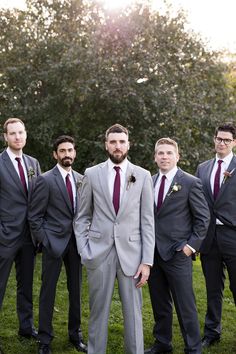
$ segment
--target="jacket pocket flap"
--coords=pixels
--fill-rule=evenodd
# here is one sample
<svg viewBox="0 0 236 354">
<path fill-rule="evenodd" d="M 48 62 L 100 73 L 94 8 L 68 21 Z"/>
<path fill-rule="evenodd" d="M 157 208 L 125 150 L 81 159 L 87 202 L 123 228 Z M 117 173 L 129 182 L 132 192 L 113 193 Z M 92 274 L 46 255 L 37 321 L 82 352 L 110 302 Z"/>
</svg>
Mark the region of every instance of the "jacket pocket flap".
<svg viewBox="0 0 236 354">
<path fill-rule="evenodd" d="M 101 237 L 101 233 L 96 231 L 90 230 L 88 234 L 89 239 L 90 237 L 95 238 L 100 238 Z"/>
<path fill-rule="evenodd" d="M 134 235 L 131 235 L 129 238 L 130 241 L 140 241 L 140 235 L 138 234 Z"/>
</svg>

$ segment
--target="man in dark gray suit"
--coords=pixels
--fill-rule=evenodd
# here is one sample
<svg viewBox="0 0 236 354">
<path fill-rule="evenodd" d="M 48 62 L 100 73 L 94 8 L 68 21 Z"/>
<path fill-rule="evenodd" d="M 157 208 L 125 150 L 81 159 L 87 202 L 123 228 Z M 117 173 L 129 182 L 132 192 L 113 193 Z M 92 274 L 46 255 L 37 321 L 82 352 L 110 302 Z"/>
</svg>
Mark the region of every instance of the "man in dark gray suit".
<svg viewBox="0 0 236 354">
<path fill-rule="evenodd" d="M 202 181 L 206 198 L 208 203 L 211 214 L 211 220 L 206 239 L 203 242 L 200 249 L 202 267 L 206 282 L 207 298 L 207 312 L 205 317 L 204 336 L 202 341 L 203 347 L 208 347 L 220 340 L 221 329 L 222 304 L 226 267 L 229 275 L 230 287 L 236 305 L 236 214 L 235 210 L 236 190 L 236 158 L 232 151 L 236 144 L 236 128 L 232 123 L 221 124 L 216 129 L 214 139 L 216 155 L 213 159 L 204 162 L 198 166 L 197 175 Z"/>
<path fill-rule="evenodd" d="M 27 135 L 23 121 L 17 118 L 9 118 L 4 124 L 4 138 L 8 146 L 0 155 L 0 308 L 1 308 L 10 272 L 14 261 L 16 268 L 17 292 L 17 313 L 19 321 L 19 335 L 26 338 L 37 338 L 37 333 L 33 324 L 33 311 L 32 290 L 35 253 L 35 246 L 32 241 L 29 227 L 27 219 L 28 209 L 28 202 L 31 197 L 32 191 L 36 178 L 40 173 L 40 167 L 38 161 L 34 158 L 23 153 L 23 149 L 26 143 Z"/>
<path fill-rule="evenodd" d="M 82 333 L 80 328 L 81 322 L 81 310 L 80 305 L 82 273 L 81 260 L 77 251 L 75 237 L 73 229 L 73 220 L 79 201 L 79 191 L 82 175 L 72 170 L 72 165 L 76 156 L 74 138 L 64 135 L 57 138 L 54 144 L 53 151 L 53 156 L 57 160 L 57 164 L 54 168 L 43 174 L 37 179 L 29 210 L 29 220 L 32 233 L 36 240 L 42 244 L 42 282 L 40 294 L 39 315 L 39 354 L 47 354 L 51 353 L 50 343 L 53 338 L 53 332 L 52 321 L 56 289 L 57 282 L 61 271 L 62 264 L 64 261 L 67 277 L 67 286 L 69 294 L 69 312 L 68 329 L 70 342 L 73 344 L 77 351 L 87 352 L 87 348 L 82 339 Z"/>
<path fill-rule="evenodd" d="M 169 138 L 162 138 L 155 144 L 155 161 L 159 168 L 159 173 L 153 176 L 155 195 L 154 211 L 155 219 L 155 235 L 156 243 L 154 263 L 149 280 L 149 288 L 155 322 L 153 333 L 156 340 L 153 346 L 144 352 L 150 354 L 172 352 L 172 299 L 174 302 L 185 345 L 184 353 L 188 354 L 192 353 L 201 354 L 201 339 L 196 307 L 192 284 L 192 254 L 198 250 L 207 232 L 209 221 L 209 210 L 203 192 L 200 180 L 178 168 L 177 163 L 179 159 L 177 142 Z"/>
</svg>

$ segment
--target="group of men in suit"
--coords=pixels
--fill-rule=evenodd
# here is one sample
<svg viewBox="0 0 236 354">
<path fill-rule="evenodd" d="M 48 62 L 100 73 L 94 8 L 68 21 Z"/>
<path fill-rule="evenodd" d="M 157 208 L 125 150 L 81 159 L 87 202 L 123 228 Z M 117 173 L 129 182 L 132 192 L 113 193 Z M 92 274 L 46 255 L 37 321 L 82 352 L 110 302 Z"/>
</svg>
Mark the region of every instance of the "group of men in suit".
<svg viewBox="0 0 236 354">
<path fill-rule="evenodd" d="M 38 336 L 39 344 L 39 354 L 50 354 L 53 336 L 52 319 L 56 288 L 63 261 L 66 269 L 69 298 L 69 312 L 68 329 L 70 341 L 78 351 L 94 354 L 106 354 L 109 311 L 115 282 L 117 278 L 124 320 L 124 338 L 125 352 L 131 354 L 144 354 L 141 288 L 148 282 L 155 323 L 153 331 L 155 341 L 145 354 L 172 353 L 172 301 L 175 306 L 185 346 L 185 353 L 201 354 L 203 348 L 220 341 L 222 301 L 226 266 L 229 274 L 230 287 L 236 303 L 236 215 L 234 211 L 236 160 L 232 151 L 236 143 L 236 129 L 231 123 L 217 127 L 214 138 L 216 158 L 199 165 L 196 178 L 177 167 L 179 155 L 177 142 L 169 138 L 159 139 L 155 146 L 155 159 L 159 172 L 151 178 L 150 172 L 129 162 L 127 158 L 130 147 L 128 129 L 118 124 L 111 126 L 105 133 L 105 146 L 109 160 L 86 170 L 84 177 L 72 170 L 72 165 L 76 156 L 74 138 L 62 135 L 54 142 L 53 155 L 58 163 L 53 169 L 41 175 L 38 161 L 23 154 L 22 150 L 26 142 L 26 133 L 24 124 L 21 120 L 13 118 L 4 123 L 4 136 L 8 146 L 0 156 L 0 308 L 2 303 L 10 271 L 14 260 L 16 265 L 17 291 L 17 311 L 19 319 L 19 335 L 29 338 Z M 200 250 L 207 291 L 207 309 L 203 339 L 201 339 L 192 282 L 192 256 Z M 42 280 L 39 309 L 39 330 L 38 335 L 33 325 L 32 304 L 32 287 L 35 249 L 39 243 L 42 248 Z M 80 297 L 81 281 L 81 263 L 87 267 L 90 311 L 88 347 L 84 344 L 80 327 L 81 321 Z"/>
</svg>

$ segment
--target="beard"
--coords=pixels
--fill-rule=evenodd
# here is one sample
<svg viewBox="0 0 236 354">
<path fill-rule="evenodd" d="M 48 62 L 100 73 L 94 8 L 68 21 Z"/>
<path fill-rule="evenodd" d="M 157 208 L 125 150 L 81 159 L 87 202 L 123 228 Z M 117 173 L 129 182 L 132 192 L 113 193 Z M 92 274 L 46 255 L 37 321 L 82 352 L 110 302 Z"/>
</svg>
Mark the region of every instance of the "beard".
<svg viewBox="0 0 236 354">
<path fill-rule="evenodd" d="M 72 165 L 73 161 L 73 159 L 69 157 L 66 157 L 62 159 L 61 162 L 62 166 L 65 167 L 70 167 Z"/>
<path fill-rule="evenodd" d="M 112 154 L 111 155 L 108 151 L 108 155 L 112 162 L 116 164 L 119 164 L 123 162 L 124 160 L 128 155 L 128 151 L 126 151 L 126 152 L 119 156 L 115 156 L 114 154 L 116 153 Z"/>
</svg>

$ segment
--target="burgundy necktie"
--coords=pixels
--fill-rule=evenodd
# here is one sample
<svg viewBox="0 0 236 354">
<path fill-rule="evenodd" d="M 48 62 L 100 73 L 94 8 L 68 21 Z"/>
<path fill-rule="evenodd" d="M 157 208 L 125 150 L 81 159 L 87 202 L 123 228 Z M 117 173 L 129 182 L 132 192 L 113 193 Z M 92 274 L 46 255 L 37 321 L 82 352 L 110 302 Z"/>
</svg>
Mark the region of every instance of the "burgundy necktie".
<svg viewBox="0 0 236 354">
<path fill-rule="evenodd" d="M 213 193 L 214 199 L 216 199 L 220 189 L 220 181 L 221 169 L 221 165 L 223 161 L 224 160 L 218 160 L 218 166 L 217 170 L 215 174 L 214 183 L 214 188 Z"/>
<path fill-rule="evenodd" d="M 158 193 L 157 206 L 157 211 L 159 210 L 162 204 L 163 200 L 164 193 L 165 183 L 166 176 L 164 174 L 161 179 L 161 181 Z"/>
<path fill-rule="evenodd" d="M 67 174 L 65 181 L 66 179 L 66 185 L 70 201 L 72 206 L 72 211 L 74 207 L 73 195 L 72 186 L 70 179 L 70 174 Z"/>
<path fill-rule="evenodd" d="M 116 214 L 118 213 L 120 201 L 120 167 L 116 166 L 114 166 L 114 168 L 116 172 L 115 180 L 114 181 L 113 198 L 113 203 Z"/>
<path fill-rule="evenodd" d="M 18 168 L 21 181 L 24 189 L 27 195 L 27 193 L 28 193 L 26 181 L 24 172 L 23 167 L 21 163 L 21 158 L 17 157 L 15 159 L 18 163 Z"/>
</svg>

